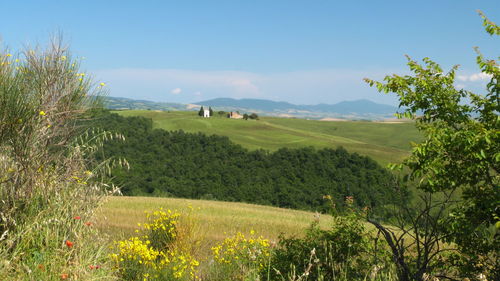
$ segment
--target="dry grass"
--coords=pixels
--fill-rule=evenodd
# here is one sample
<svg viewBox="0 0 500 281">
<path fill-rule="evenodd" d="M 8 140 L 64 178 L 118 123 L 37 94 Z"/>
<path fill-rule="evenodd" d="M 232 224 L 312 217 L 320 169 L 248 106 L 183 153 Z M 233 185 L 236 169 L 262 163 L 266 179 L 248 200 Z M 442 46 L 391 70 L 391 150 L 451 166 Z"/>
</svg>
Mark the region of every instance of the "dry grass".
<svg viewBox="0 0 500 281">
<path fill-rule="evenodd" d="M 238 231 L 245 232 L 253 230 L 267 238 L 275 240 L 281 232 L 288 236 L 293 235 L 303 235 L 303 230 L 307 228 L 315 218 L 315 213 L 242 203 L 168 198 L 134 197 L 120 196 L 122 197 L 108 197 L 98 213 L 97 226 L 104 232 L 116 238 L 132 235 L 137 227 L 137 223 L 145 222 L 145 212 L 163 208 L 188 212 L 191 205 L 194 210 L 193 215 L 197 219 L 199 230 L 205 237 L 208 242 L 220 240 L 229 235 Z M 319 215 L 320 225 L 326 228 L 330 222 L 331 217 L 327 215 Z"/>
</svg>

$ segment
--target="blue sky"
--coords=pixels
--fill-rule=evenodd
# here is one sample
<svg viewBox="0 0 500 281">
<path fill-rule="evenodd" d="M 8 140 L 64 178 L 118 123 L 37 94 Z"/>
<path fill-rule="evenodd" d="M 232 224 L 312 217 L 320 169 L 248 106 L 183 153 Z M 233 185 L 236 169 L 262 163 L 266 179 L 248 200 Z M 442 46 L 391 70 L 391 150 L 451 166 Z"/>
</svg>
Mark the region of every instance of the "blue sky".
<svg viewBox="0 0 500 281">
<path fill-rule="evenodd" d="M 486 78 L 478 74 L 473 46 L 479 46 L 485 55 L 492 58 L 499 58 L 500 40 L 486 34 L 476 10 L 481 9 L 495 22 L 500 23 L 500 1 L 475 0 L 391 1 L 275 1 L 271 0 L 261 1 L 178 1 L 1 1 L 0 34 L 4 44 L 15 50 L 27 45 L 44 44 L 51 35 L 61 32 L 75 56 L 84 57 L 83 68 L 99 80 L 107 83 L 111 95 L 148 100 L 186 103 L 219 97 L 248 98 L 261 98 L 303 104 L 329 103 L 366 98 L 377 102 L 396 104 L 394 96 L 380 94 L 361 81 L 363 77 L 381 79 L 386 74 L 407 73 L 405 53 L 416 59 L 429 57 L 447 67 L 457 64 L 462 65 L 457 86 L 479 91 L 485 86 Z"/>
</svg>

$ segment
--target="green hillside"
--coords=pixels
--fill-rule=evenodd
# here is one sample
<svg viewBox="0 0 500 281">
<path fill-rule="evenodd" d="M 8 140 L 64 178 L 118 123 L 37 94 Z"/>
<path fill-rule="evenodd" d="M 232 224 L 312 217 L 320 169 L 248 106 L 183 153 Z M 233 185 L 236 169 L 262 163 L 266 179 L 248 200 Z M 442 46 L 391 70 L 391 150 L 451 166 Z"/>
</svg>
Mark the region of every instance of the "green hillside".
<svg viewBox="0 0 500 281">
<path fill-rule="evenodd" d="M 154 196 L 235 201 L 289 208 L 324 211 L 329 207 L 322 198 L 325 194 L 334 195 L 336 204 L 343 205 L 343 197 L 354 196 L 358 207 L 371 206 L 378 213 L 382 206 L 392 203 L 395 198 L 389 187 L 393 182 L 393 177 L 390 172 L 379 165 L 371 158 L 354 153 L 350 153 L 344 148 L 328 148 L 316 149 L 312 147 L 292 148 L 284 148 L 271 152 L 264 150 L 251 151 L 233 142 L 225 136 L 154 129 L 152 119 L 139 116 L 124 117 L 117 114 L 104 113 L 95 119 L 93 125 L 104 130 L 119 132 L 125 137 L 125 141 L 111 141 L 103 145 L 102 153 L 98 153 L 97 160 L 126 158 L 131 167 L 114 169 L 110 176 L 114 184 L 121 187 L 122 194 L 138 196 Z"/>
<path fill-rule="evenodd" d="M 421 137 L 411 122 L 395 123 L 366 122 L 358 121 L 322 121 L 299 119 L 268 117 L 261 117 L 259 121 L 251 120 L 237 120 L 220 117 L 200 118 L 196 112 L 189 112 L 175 111 L 171 112 L 155 111 L 128 110 L 116 112 L 123 116 L 143 116 L 152 119 L 154 127 L 169 130 L 183 130 L 187 132 L 199 132 L 227 136 L 234 142 L 250 149 L 263 149 L 274 151 L 282 147 L 297 148 L 311 146 L 319 148 L 333 148 L 341 146 L 351 152 L 356 152 L 371 157 L 384 165 L 390 162 L 398 162 L 408 154 L 411 141 L 418 142 Z"/>
</svg>

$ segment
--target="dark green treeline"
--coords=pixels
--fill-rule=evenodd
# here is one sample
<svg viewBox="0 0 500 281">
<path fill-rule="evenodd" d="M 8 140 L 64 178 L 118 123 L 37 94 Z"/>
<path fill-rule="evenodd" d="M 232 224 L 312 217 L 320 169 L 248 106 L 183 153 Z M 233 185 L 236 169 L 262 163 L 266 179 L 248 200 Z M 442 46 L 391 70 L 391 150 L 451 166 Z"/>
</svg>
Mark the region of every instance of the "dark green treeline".
<svg viewBox="0 0 500 281">
<path fill-rule="evenodd" d="M 331 195 L 340 207 L 346 196 L 353 196 L 358 207 L 374 207 L 389 204 L 394 199 L 390 187 L 393 182 L 392 175 L 370 158 L 349 153 L 343 148 L 317 150 L 313 148 L 290 149 L 284 148 L 272 153 L 264 150 L 250 151 L 222 136 L 187 133 L 180 131 L 171 132 L 152 128 L 152 120 L 141 117 L 125 117 L 105 112 L 94 120 L 95 126 L 111 131 L 122 133 L 126 137 L 125 141 L 113 141 L 106 143 L 100 158 L 122 157 L 127 159 L 130 164 L 130 170 L 121 168 L 115 169 L 112 174 L 112 181 L 122 187 L 123 195 L 161 196 L 246 202 L 282 207 L 323 211 L 328 207 L 324 195 Z"/>
</svg>

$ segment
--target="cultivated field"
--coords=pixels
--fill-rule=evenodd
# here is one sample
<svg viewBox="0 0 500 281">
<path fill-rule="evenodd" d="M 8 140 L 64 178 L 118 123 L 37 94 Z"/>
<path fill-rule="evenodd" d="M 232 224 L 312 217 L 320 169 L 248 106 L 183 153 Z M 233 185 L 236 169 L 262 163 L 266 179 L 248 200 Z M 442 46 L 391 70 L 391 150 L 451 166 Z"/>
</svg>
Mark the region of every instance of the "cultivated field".
<svg viewBox="0 0 500 281">
<path fill-rule="evenodd" d="M 176 111 L 170 112 L 131 110 L 116 112 L 124 116 L 144 116 L 153 120 L 154 127 L 169 130 L 183 130 L 187 132 L 200 132 L 226 136 L 236 143 L 250 149 L 264 149 L 273 151 L 283 147 L 294 148 L 311 146 L 319 148 L 329 147 L 334 148 L 341 146 L 350 151 L 371 157 L 384 165 L 391 162 L 399 162 L 409 153 L 411 141 L 419 142 L 421 137 L 412 122 L 394 123 L 367 122 L 357 121 L 322 121 L 286 118 L 262 117 L 258 121 L 252 120 L 237 120 L 220 117 L 202 118 L 197 116 L 197 112 L 186 112 Z"/>
</svg>

